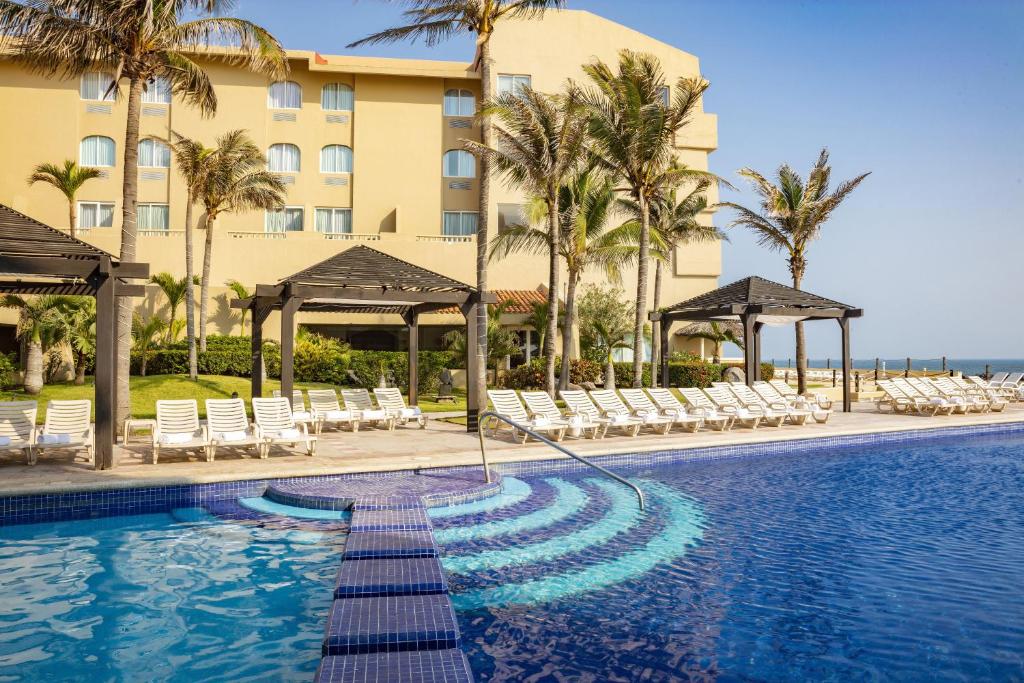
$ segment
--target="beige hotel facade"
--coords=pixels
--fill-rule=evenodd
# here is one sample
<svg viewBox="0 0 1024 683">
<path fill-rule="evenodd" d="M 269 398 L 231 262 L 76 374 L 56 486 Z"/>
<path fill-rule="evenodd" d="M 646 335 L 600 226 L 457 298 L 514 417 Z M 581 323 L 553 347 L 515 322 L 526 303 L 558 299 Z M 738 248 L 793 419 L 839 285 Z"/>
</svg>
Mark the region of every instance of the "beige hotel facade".
<svg viewBox="0 0 1024 683">
<path fill-rule="evenodd" d="M 473 157 L 462 150 L 461 139 L 480 139 L 472 114 L 480 95 L 480 76 L 469 63 L 339 56 L 289 49 L 289 80 L 273 84 L 264 76 L 211 59 L 206 65 L 220 102 L 215 116 L 206 118 L 156 84 L 144 97 L 141 120 L 138 260 L 151 263 L 151 272 L 184 273 L 185 188 L 165 143 L 175 132 L 210 144 L 225 131 L 244 128 L 268 156 L 268 165 L 287 185 L 286 207 L 282 211 L 222 215 L 213 234 L 210 313 L 213 333 L 239 333 L 238 312 L 230 310 L 226 281 L 236 279 L 251 289 L 258 283 L 270 283 L 359 243 L 471 284 L 474 280 L 479 179 Z M 0 202 L 57 228 L 68 228 L 68 206 L 63 196 L 50 186 L 26 184 L 34 165 L 71 159 L 100 168 L 104 177 L 89 181 L 79 193 L 77 212 L 82 239 L 117 255 L 119 249 L 125 101 L 104 101 L 106 75 L 97 72 L 72 81 L 39 77 L 0 56 Z M 586 11 L 562 10 L 538 20 L 505 22 L 492 38 L 494 85 L 499 92 L 524 82 L 541 91 L 559 92 L 568 79 L 583 80 L 582 64 L 597 58 L 613 63 L 622 47 L 658 56 L 668 80 L 700 74 L 697 57 Z M 298 323 L 351 340 L 358 348 L 402 348 L 402 321 L 384 316 L 299 313 Z M 722 252 L 716 243 L 680 248 L 665 280 L 663 303 L 672 303 L 716 287 Z M 492 262 L 489 279 L 493 290 L 535 290 L 545 285 L 547 265 L 542 257 L 522 255 Z M 717 117 L 702 111 L 676 140 L 678 157 L 691 168 L 708 169 L 708 156 L 717 146 Z M 491 226 L 517 221 L 525 198 L 496 180 L 492 185 Z M 446 326 L 461 323 L 461 316 L 436 314 L 422 318 L 422 348 L 433 348 Z M 165 304 L 155 285 L 139 304 L 141 314 L 159 313 Z M 197 229 L 195 259 L 199 273 L 205 232 Z M 635 288 L 635 273 L 625 273 L 622 285 L 628 296 Z M 0 324 L 14 324 L 14 311 L 0 311 Z M 266 325 L 267 337 L 276 337 L 276 313 Z M 601 272 L 587 273 L 587 282 L 603 281 Z M 513 314 L 505 322 L 519 326 L 524 316 Z"/>
</svg>

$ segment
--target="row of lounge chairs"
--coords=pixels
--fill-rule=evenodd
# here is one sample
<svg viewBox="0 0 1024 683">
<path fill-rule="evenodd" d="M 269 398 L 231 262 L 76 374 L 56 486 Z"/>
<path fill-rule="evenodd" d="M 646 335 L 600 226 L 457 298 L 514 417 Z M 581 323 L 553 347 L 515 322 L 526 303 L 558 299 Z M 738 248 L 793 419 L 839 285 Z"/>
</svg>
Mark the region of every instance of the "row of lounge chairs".
<svg viewBox="0 0 1024 683">
<path fill-rule="evenodd" d="M 372 397 L 366 389 L 341 389 L 341 397 L 344 407 L 339 403 L 338 394 L 332 389 L 308 390 L 309 406 L 307 410 L 305 399 L 301 390 L 294 390 L 292 394 L 293 411 L 297 419 L 311 424 L 316 433 L 320 433 L 324 426 L 346 426 L 357 432 L 362 423 L 392 430 L 398 425 L 416 423 L 421 429 L 426 427 L 426 417 L 417 406 L 407 406 L 399 388 L 375 388 Z M 280 392 L 275 390 L 273 395 L 280 398 Z"/>
<path fill-rule="evenodd" d="M 16 401 L 0 402 L 0 451 L 19 451 L 25 454 L 27 464 L 35 465 L 39 451 L 49 449 L 63 449 L 86 452 L 87 457 L 95 466 L 94 434 L 91 419 L 92 406 L 90 400 L 52 400 L 47 402 L 46 416 L 42 428 L 36 426 L 38 403 L 34 401 Z"/>
<path fill-rule="evenodd" d="M 602 439 L 610 430 L 629 436 L 635 436 L 644 430 L 667 435 L 676 425 L 689 432 L 705 429 L 724 431 L 737 426 L 754 429 L 762 425 L 780 427 L 785 424 L 804 425 L 809 418 L 823 424 L 831 414 L 831 402 L 823 397 L 800 397 L 785 384 L 785 391 L 775 383 L 758 382 L 751 388 L 743 384 L 719 383 L 706 389 L 681 388 L 678 395 L 668 388 L 582 391 L 570 390 L 559 392 L 565 406 L 564 412 L 545 391 L 488 390 L 488 396 L 495 413 L 532 431 L 560 441 L 567 435 Z M 491 420 L 489 426 L 492 436 L 505 427 L 511 427 L 513 438 L 524 444 L 530 436 L 527 432 L 498 420 Z"/>
<path fill-rule="evenodd" d="M 994 386 L 977 376 L 972 376 L 965 379 L 960 377 L 921 378 L 915 377 L 878 380 L 877 386 L 883 395 L 876 400 L 876 406 L 880 412 L 888 409 L 895 413 L 919 414 L 928 416 L 992 412 L 1002 412 L 1011 400 L 1024 400 L 1024 395 L 1009 387 Z"/>
</svg>

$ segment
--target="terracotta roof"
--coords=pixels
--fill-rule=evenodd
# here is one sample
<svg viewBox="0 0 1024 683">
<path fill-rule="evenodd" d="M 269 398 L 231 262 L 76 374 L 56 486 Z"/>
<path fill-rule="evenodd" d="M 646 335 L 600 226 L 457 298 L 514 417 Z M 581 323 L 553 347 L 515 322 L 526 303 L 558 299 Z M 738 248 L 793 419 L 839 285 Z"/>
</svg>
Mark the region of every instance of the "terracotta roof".
<svg viewBox="0 0 1024 683">
<path fill-rule="evenodd" d="M 531 314 L 535 303 L 547 303 L 547 289 L 539 288 L 534 290 L 491 290 L 497 298 L 499 304 L 509 302 L 505 314 Z M 459 309 L 453 306 L 435 311 L 437 313 L 444 314 L 459 313 Z"/>
</svg>

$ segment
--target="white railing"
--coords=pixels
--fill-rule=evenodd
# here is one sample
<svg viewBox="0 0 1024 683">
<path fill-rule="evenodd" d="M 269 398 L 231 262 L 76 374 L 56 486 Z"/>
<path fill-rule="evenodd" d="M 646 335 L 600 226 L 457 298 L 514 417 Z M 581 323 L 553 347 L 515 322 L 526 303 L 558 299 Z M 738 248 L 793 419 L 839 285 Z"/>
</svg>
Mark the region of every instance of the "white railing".
<svg viewBox="0 0 1024 683">
<path fill-rule="evenodd" d="M 275 240 L 286 239 L 288 233 L 284 232 L 241 232 L 229 231 L 228 235 L 233 238 L 238 239 L 273 239 Z"/>
<path fill-rule="evenodd" d="M 380 241 L 380 234 L 341 233 L 319 233 L 326 239 L 332 240 L 355 241 Z"/>
<path fill-rule="evenodd" d="M 420 242 L 461 243 L 471 243 L 475 241 L 475 235 L 416 235 L 416 241 Z"/>
<path fill-rule="evenodd" d="M 150 229 L 140 229 L 138 232 L 139 236 L 148 237 L 164 237 L 184 235 L 185 230 L 172 230 Z"/>
</svg>

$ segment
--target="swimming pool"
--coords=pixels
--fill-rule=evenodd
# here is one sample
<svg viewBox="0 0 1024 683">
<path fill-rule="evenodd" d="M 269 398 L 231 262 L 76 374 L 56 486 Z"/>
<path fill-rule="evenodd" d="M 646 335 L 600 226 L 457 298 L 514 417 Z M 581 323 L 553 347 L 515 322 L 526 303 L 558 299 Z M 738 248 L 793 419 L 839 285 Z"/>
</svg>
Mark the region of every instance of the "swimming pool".
<svg viewBox="0 0 1024 683">
<path fill-rule="evenodd" d="M 431 511 L 467 652 L 478 680 L 841 679 L 1012 679 L 1024 674 L 1024 438 L 1018 433 L 681 464 L 619 467 L 645 489 L 650 510 L 640 514 L 629 490 L 587 472 L 545 471 L 508 478 L 502 496 Z M 289 519 L 225 501 L 202 510 L 1 528 L 0 537 L 0 680 L 309 680 L 319 660 L 319 645 L 347 520 Z"/>
</svg>

